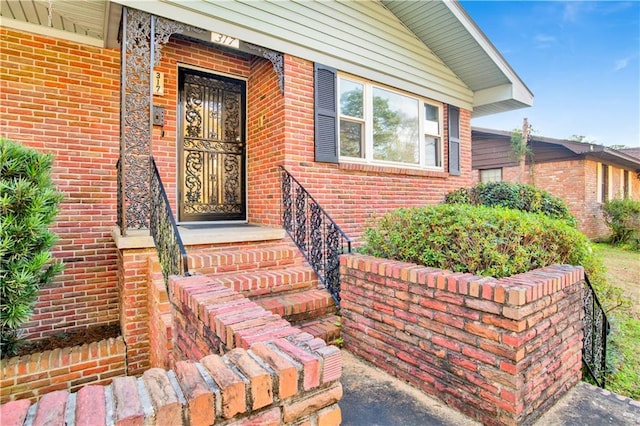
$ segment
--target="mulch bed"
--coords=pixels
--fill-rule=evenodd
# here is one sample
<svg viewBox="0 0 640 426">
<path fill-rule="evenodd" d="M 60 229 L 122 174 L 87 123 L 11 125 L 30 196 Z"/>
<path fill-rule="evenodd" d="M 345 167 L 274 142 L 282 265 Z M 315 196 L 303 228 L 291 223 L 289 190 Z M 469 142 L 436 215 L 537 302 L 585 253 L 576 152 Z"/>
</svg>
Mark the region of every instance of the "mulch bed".
<svg viewBox="0 0 640 426">
<path fill-rule="evenodd" d="M 54 349 L 59 348 L 71 347 L 99 341 L 120 336 L 120 325 L 116 325 L 100 326 L 95 326 L 80 330 L 55 334 L 45 338 L 32 341 L 26 341 L 18 350 L 17 356 L 27 355 Z"/>
</svg>

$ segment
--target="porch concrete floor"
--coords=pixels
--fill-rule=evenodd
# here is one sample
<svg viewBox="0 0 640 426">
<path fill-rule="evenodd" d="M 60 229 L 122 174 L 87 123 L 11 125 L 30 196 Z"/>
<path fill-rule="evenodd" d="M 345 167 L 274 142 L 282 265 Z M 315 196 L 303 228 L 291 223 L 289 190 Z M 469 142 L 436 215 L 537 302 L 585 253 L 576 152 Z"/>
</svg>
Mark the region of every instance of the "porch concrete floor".
<svg viewBox="0 0 640 426">
<path fill-rule="evenodd" d="M 269 227 L 257 225 L 240 223 L 242 224 L 190 224 L 178 225 L 178 229 L 183 243 L 186 247 L 198 245 L 230 243 L 279 240 L 285 237 L 285 232 L 284 228 Z M 127 230 L 127 236 L 121 236 L 119 227 L 115 226 L 111 230 L 112 236 L 118 249 L 149 248 L 154 247 L 154 242 L 149 230 Z"/>
<path fill-rule="evenodd" d="M 277 240 L 284 238 L 285 232 L 283 228 L 270 227 L 248 224 L 232 224 L 210 225 L 191 225 L 187 224 L 177 226 L 185 246 L 204 244 L 235 243 L 240 242 L 247 242 Z"/>
<path fill-rule="evenodd" d="M 440 401 L 425 394 L 363 361 L 343 349 L 343 372 L 342 381 L 344 394 L 340 404 L 344 426 L 462 426 L 479 425 L 481 424 L 450 408 Z M 533 424 L 537 426 L 560 426 L 611 425 L 636 426 L 640 425 L 640 402 L 616 395 L 582 382 L 571 390 L 540 418 Z"/>
</svg>

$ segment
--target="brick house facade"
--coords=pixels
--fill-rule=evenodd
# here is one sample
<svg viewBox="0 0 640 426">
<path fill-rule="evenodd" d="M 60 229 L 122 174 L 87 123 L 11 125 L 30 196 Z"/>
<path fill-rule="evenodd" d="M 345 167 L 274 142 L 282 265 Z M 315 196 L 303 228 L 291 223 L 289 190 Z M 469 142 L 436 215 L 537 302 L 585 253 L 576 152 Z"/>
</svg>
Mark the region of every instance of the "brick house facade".
<svg viewBox="0 0 640 426">
<path fill-rule="evenodd" d="M 392 5 L 375 2 L 349 5 L 355 12 L 347 20 L 369 21 L 366 15 L 374 12 L 396 32 L 378 60 L 392 66 L 394 44 L 424 51 L 422 57 L 408 58 L 406 63 L 424 73 L 413 81 L 405 75 L 380 72 L 370 57 L 349 57 L 346 51 L 318 44 L 286 32 L 271 38 L 260 22 L 272 22 L 268 4 L 260 2 L 253 16 L 239 13 L 232 20 L 220 4 L 216 17 L 209 10 L 187 11 L 169 1 L 130 4 L 145 9 L 139 13 L 172 30 L 150 50 L 158 59 L 152 70 L 163 74 L 164 93 L 147 97 L 150 105 L 165 108 L 162 125 L 153 125 L 141 118 L 126 107 L 126 97 L 132 90 L 125 63 L 139 51 L 126 45 L 127 36 L 118 42 L 118 30 L 127 12 L 127 1 L 105 2 L 103 34 L 95 39 L 46 26 L 3 17 L 0 46 L 0 135 L 54 155 L 53 180 L 65 196 L 53 230 L 60 236 L 53 255 L 65 262 L 65 270 L 52 284 L 42 289 L 31 321 L 24 326 L 25 336 L 32 339 L 97 325 L 118 324 L 128 302 L 143 305 L 142 301 L 122 299 L 129 277 L 146 277 L 148 248 L 123 253 L 117 246 L 118 198 L 125 194 L 125 210 L 132 201 L 126 198 L 129 181 L 120 190 L 116 164 L 127 155 L 132 119 L 148 125 L 149 135 L 143 146 L 155 159 L 173 211 L 180 211 L 182 179 L 179 146 L 182 135 L 181 71 L 240 82 L 246 86 L 244 177 L 246 214 L 239 222 L 281 228 L 281 165 L 295 177 L 356 243 L 369 219 L 395 207 L 439 203 L 448 191 L 472 184 L 470 117 L 498 110 L 508 110 L 531 105 L 532 95 L 514 72 L 495 72 L 495 85 L 513 84 L 520 97 L 494 99 L 484 95 L 482 104 L 474 104 L 475 83 L 488 76 L 462 74 L 463 65 L 445 58 L 445 51 L 429 48 L 430 34 L 412 33 Z M 334 161 L 317 161 L 315 65 L 320 63 L 335 67 L 337 78 L 348 78 L 407 99 L 428 103 L 438 111 L 437 149 L 433 166 L 426 166 L 420 152 L 420 166 L 340 156 Z M 470 29 L 470 18 L 455 18 L 458 3 L 430 2 L 412 5 L 422 14 L 439 7 L 472 42 L 476 61 L 503 61 L 481 49 L 489 40 Z M 240 47 L 212 43 L 212 31 L 223 31 L 241 41 Z M 334 20 L 307 14 L 284 2 L 301 18 L 330 29 Z M 458 138 L 450 137 L 449 114 L 454 109 L 459 120 Z M 131 235 L 147 234 L 146 226 L 131 226 Z M 350 34 L 355 44 L 367 39 L 360 34 Z M 346 7 L 326 4 L 313 7 Z M 430 59 L 429 66 L 417 62 Z"/>
<path fill-rule="evenodd" d="M 533 136 L 530 141 L 532 156 L 526 161 L 524 177 L 520 177 L 520 168 L 517 161 L 511 153 L 509 132 L 474 128 L 472 132 L 473 182 L 502 180 L 509 182 L 520 182 L 532 185 L 545 190 L 565 200 L 571 213 L 578 219 L 579 229 L 589 237 L 596 239 L 608 237 L 610 231 L 604 222 L 601 206 L 608 200 L 624 198 L 640 200 L 640 160 L 624 151 L 593 144 Z"/>
</svg>

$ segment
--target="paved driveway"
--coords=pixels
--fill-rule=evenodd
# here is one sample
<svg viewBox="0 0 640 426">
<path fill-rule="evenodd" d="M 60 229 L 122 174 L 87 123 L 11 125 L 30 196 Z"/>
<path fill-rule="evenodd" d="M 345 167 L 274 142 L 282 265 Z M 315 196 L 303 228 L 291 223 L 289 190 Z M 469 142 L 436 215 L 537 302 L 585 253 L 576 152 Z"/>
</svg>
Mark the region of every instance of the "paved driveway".
<svg viewBox="0 0 640 426">
<path fill-rule="evenodd" d="M 481 424 L 444 405 L 444 403 L 375 368 L 351 354 L 343 350 L 344 367 L 342 379 L 344 394 L 340 404 L 344 426 L 468 426 Z M 640 401 L 636 401 L 610 393 L 581 382 L 570 391 L 544 415 L 535 422 L 535 426 L 599 426 L 603 425 L 636 426 L 640 425 Z"/>
</svg>

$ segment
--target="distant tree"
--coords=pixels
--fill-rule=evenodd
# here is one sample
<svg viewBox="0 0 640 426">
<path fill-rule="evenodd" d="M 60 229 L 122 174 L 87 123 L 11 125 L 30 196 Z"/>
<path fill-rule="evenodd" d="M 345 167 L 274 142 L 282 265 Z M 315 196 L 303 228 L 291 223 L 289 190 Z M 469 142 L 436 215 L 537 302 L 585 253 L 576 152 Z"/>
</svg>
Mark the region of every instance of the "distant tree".
<svg viewBox="0 0 640 426">
<path fill-rule="evenodd" d="M 615 145 L 611 145 L 608 147 L 617 150 L 630 148 L 630 147 L 623 144 L 613 144 Z"/>
<path fill-rule="evenodd" d="M 532 185 L 534 185 L 533 158 L 533 153 L 529 144 L 530 137 L 533 131 L 534 131 L 532 127 L 528 122 L 527 118 L 524 118 L 522 129 L 515 128 L 511 134 L 511 147 L 512 151 L 519 163 L 519 175 L 518 180 L 520 183 L 524 183 L 525 167 L 526 158 L 529 157 L 531 165 L 531 172 Z"/>
<path fill-rule="evenodd" d="M 361 139 L 363 129 L 356 123 L 351 125 L 341 125 L 340 132 L 340 154 L 345 156 L 354 157 L 360 157 L 362 153 Z M 340 108 L 343 115 L 354 117 L 363 117 L 363 98 L 361 90 L 353 90 L 346 93 L 342 94 Z"/>
<path fill-rule="evenodd" d="M 580 142 L 587 143 L 596 143 L 596 140 L 591 138 L 587 138 L 587 137 L 583 135 L 579 135 L 573 134 L 572 136 L 567 139 L 570 141 Z"/>
<path fill-rule="evenodd" d="M 376 157 L 390 161 L 409 162 L 415 162 L 417 154 L 414 144 L 402 143 L 407 140 L 412 141 L 417 139 L 415 121 L 390 108 L 388 99 L 376 96 L 373 99 L 373 130 L 374 148 Z M 341 130 L 341 155 L 359 157 L 361 148 L 357 142 L 360 138 L 361 129 L 357 126 L 344 126 Z M 363 113 L 362 108 L 363 102 L 361 90 L 354 90 L 341 95 L 341 114 L 353 117 L 362 117 Z"/>
</svg>

